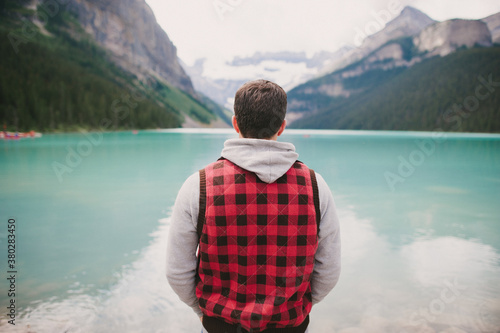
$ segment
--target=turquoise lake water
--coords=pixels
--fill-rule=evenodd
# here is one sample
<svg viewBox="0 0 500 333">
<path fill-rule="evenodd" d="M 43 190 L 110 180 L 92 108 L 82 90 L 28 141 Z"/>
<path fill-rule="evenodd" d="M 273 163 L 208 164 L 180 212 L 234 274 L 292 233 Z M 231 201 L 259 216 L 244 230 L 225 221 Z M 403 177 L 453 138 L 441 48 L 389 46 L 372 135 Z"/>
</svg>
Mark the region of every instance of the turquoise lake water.
<svg viewBox="0 0 500 333">
<path fill-rule="evenodd" d="M 192 311 L 177 299 L 164 278 L 166 238 L 169 229 L 171 209 L 179 188 L 189 175 L 218 158 L 225 139 L 237 137 L 230 131 L 176 130 L 112 133 L 45 135 L 41 138 L 0 142 L 0 289 L 0 332 L 199 332 L 201 325 Z M 323 176 L 334 194 L 340 219 L 343 249 L 343 267 L 339 284 L 324 301 L 313 307 L 309 332 L 440 332 L 454 326 L 468 332 L 500 332 L 500 135 L 489 135 L 382 132 L 328 131 L 289 131 L 279 139 L 294 143 L 302 160 Z M 8 288 L 7 271 L 7 226 L 9 218 L 16 220 L 16 327 L 7 323 Z"/>
</svg>

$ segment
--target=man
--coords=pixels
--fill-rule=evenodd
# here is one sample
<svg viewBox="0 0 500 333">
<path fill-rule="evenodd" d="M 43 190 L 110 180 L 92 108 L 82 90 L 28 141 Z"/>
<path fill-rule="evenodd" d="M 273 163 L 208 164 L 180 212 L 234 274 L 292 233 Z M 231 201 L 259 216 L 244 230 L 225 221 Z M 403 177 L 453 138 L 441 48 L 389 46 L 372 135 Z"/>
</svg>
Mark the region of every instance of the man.
<svg viewBox="0 0 500 333">
<path fill-rule="evenodd" d="M 190 306 L 201 319 L 206 333 L 276 332 L 306 333 L 312 306 L 322 300 L 337 283 L 340 272 L 340 241 L 339 224 L 332 195 L 324 179 L 298 160 L 294 145 L 276 141 L 286 127 L 287 95 L 281 87 L 269 81 L 258 80 L 246 83 L 236 92 L 232 123 L 240 138 L 225 141 L 220 159 L 189 177 L 180 190 L 174 207 L 167 251 L 167 277 L 171 286 L 183 302 Z"/>
</svg>

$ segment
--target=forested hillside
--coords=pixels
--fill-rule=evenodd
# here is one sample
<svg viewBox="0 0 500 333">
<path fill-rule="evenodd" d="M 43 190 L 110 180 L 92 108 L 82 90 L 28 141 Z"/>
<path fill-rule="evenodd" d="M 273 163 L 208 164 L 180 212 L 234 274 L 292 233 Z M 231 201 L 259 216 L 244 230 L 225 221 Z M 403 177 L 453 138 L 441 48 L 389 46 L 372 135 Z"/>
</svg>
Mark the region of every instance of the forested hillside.
<svg viewBox="0 0 500 333">
<path fill-rule="evenodd" d="M 500 132 L 500 46 L 489 48 L 463 49 L 445 57 L 434 57 L 405 70 L 396 69 L 389 71 L 380 70 L 369 72 L 355 79 L 345 81 L 351 90 L 359 88 L 363 92 L 345 97 L 340 96 L 335 98 L 302 94 L 298 97 L 295 89 L 289 93 L 289 99 L 299 98 L 306 103 L 312 103 L 317 106 L 316 111 L 305 113 L 304 117 L 290 125 L 296 128 L 324 128 L 378 130 L 420 130 L 431 131 L 437 129 L 465 132 Z M 329 78 L 325 77 L 306 84 L 314 85 Z"/>
<path fill-rule="evenodd" d="M 79 129 L 102 129 L 154 128 L 180 127 L 186 115 L 201 123 L 207 124 L 217 118 L 213 110 L 190 95 L 151 76 L 144 82 L 123 70 L 110 61 L 105 50 L 99 47 L 82 29 L 75 18 L 70 13 L 63 11 L 50 18 L 44 28 L 45 34 L 27 19 L 36 15 L 35 11 L 22 7 L 14 1 L 2 1 L 2 6 L 6 6 L 6 10 L 0 12 L 0 121 L 8 130 L 69 131 Z"/>
</svg>

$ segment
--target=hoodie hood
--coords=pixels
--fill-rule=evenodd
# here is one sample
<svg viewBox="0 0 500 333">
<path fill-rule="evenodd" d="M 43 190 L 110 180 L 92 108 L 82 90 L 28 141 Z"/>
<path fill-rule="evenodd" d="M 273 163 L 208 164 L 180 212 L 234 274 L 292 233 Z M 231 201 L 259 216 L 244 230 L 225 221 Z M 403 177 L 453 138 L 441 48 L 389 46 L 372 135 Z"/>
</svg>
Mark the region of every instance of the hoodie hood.
<svg viewBox="0 0 500 333">
<path fill-rule="evenodd" d="M 272 183 L 286 173 L 295 162 L 299 156 L 295 151 L 295 146 L 290 143 L 268 140 L 239 138 L 237 139 L 230 139 L 225 142 L 224 147 L 222 151 L 221 156 L 242 168 L 256 174 L 263 182 Z"/>
</svg>

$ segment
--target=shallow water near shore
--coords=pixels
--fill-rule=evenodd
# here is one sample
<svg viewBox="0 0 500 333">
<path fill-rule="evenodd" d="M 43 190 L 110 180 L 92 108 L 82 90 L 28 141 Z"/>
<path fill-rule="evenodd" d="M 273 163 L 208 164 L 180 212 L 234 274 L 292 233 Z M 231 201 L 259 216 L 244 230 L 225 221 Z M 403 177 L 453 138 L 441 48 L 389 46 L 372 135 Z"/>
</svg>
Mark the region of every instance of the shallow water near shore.
<svg viewBox="0 0 500 333">
<path fill-rule="evenodd" d="M 201 326 L 194 313 L 176 297 L 164 277 L 165 251 L 171 211 L 178 190 L 188 176 L 219 157 L 224 141 L 237 135 L 225 130 L 168 130 L 138 132 L 45 135 L 41 138 L 0 142 L 0 194 L 1 218 L 0 241 L 2 251 L 0 289 L 0 331 L 17 332 L 199 332 Z M 279 140 L 294 143 L 302 160 L 323 176 L 333 192 L 341 224 L 343 251 L 343 267 L 339 283 L 323 302 L 315 306 L 311 314 L 310 332 L 440 332 L 453 327 L 468 332 L 500 332 L 500 135 L 415 133 L 411 132 L 287 131 Z M 12 297 L 7 296 L 7 225 L 9 218 L 16 220 L 16 326 L 8 325 L 7 307 Z"/>
</svg>

